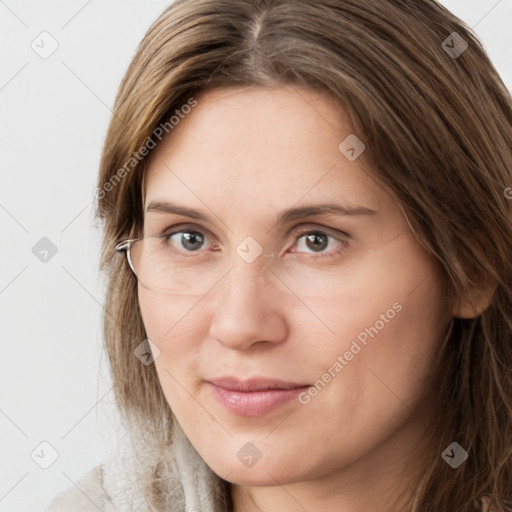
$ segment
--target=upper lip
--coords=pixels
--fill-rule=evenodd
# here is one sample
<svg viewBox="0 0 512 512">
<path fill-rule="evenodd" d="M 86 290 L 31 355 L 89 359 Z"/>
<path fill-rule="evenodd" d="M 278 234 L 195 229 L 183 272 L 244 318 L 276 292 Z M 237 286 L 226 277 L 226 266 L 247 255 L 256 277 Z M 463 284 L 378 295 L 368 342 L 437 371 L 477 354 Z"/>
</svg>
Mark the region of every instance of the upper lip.
<svg viewBox="0 0 512 512">
<path fill-rule="evenodd" d="M 299 388 L 309 386 L 309 384 L 305 384 L 288 382 L 278 379 L 260 377 L 256 377 L 244 380 L 239 379 L 235 377 L 223 377 L 215 379 L 211 379 L 207 381 L 217 386 L 227 390 L 236 391 L 251 391 L 274 390 L 283 390 Z"/>
</svg>

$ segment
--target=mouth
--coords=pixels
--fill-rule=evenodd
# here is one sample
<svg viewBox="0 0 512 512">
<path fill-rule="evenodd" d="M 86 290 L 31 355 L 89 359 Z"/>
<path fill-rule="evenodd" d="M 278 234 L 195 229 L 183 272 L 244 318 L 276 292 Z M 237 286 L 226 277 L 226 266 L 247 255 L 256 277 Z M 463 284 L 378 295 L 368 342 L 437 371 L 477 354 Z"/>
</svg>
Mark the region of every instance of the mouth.
<svg viewBox="0 0 512 512">
<path fill-rule="evenodd" d="M 240 416 L 261 416 L 271 412 L 297 397 L 300 393 L 309 388 L 311 384 L 305 384 L 282 381 L 277 379 L 257 378 L 246 380 L 241 380 L 231 377 L 210 380 L 206 382 L 214 398 L 221 405 L 230 413 Z"/>
</svg>

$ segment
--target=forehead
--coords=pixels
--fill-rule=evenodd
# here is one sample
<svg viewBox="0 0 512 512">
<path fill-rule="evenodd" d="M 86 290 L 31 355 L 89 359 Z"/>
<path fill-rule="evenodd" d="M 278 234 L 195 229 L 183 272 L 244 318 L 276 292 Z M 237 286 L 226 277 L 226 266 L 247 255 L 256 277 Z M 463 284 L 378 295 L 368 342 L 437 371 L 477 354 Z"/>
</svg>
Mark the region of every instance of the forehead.
<svg viewBox="0 0 512 512">
<path fill-rule="evenodd" d="M 318 91 L 290 88 L 275 89 L 251 87 L 222 89 L 204 92 L 196 97 L 197 105 L 179 121 L 154 151 L 146 180 L 146 204 L 155 199 L 179 199 L 198 208 L 213 205 L 235 211 L 240 215 L 283 209 L 283 205 L 290 206 L 299 202 L 332 201 L 339 200 L 346 204 L 362 204 L 369 208 L 379 210 L 382 204 L 384 192 L 362 168 L 357 161 L 349 161 L 338 148 L 341 142 L 353 133 L 343 108 L 329 96 Z"/>
</svg>

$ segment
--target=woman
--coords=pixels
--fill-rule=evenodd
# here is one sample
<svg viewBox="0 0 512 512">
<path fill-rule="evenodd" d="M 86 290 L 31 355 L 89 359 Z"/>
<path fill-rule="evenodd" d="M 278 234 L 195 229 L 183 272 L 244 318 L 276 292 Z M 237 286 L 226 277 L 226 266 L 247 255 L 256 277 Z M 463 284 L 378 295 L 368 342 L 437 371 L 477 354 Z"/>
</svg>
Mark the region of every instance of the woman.
<svg viewBox="0 0 512 512">
<path fill-rule="evenodd" d="M 127 428 L 118 453 L 53 502 L 51 510 L 265 511 L 506 511 L 512 506 L 512 268 L 511 224 L 512 103 L 510 95 L 474 33 L 436 1 L 207 1 L 177 0 L 150 27 L 121 84 L 104 149 L 96 197 L 104 229 L 102 266 L 109 278 L 103 330 L 118 404 Z"/>
</svg>

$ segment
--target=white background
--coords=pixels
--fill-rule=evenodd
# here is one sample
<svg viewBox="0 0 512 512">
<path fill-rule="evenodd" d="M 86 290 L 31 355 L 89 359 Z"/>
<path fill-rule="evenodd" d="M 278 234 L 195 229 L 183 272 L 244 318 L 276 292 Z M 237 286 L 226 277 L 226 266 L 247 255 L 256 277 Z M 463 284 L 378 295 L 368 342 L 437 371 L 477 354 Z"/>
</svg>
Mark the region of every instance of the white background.
<svg viewBox="0 0 512 512">
<path fill-rule="evenodd" d="M 118 85 L 141 38 L 170 0 L 101 2 L 97 0 L 33 1 L 0 0 L 0 153 L 1 157 L 0 210 L 2 250 L 0 281 L 1 332 L 0 413 L 0 512 L 41 511 L 56 493 L 77 481 L 84 473 L 103 460 L 114 440 L 115 413 L 108 369 L 102 347 L 100 324 L 104 290 L 97 270 L 100 233 L 93 220 L 93 193 L 102 145 Z M 475 29 L 508 87 L 512 87 L 512 0 L 446 0 L 441 2 Z M 49 442 L 60 455 L 47 470 L 39 467 L 30 454 L 43 441 Z M 44 30 L 50 33 L 60 47 L 46 60 L 37 55 L 30 45 Z M 44 264 L 33 254 L 32 247 L 45 236 L 57 247 L 57 253 Z M 51 449 L 37 449 L 35 458 L 42 462 L 50 459 Z"/>
</svg>

